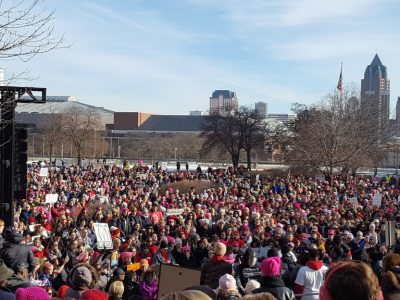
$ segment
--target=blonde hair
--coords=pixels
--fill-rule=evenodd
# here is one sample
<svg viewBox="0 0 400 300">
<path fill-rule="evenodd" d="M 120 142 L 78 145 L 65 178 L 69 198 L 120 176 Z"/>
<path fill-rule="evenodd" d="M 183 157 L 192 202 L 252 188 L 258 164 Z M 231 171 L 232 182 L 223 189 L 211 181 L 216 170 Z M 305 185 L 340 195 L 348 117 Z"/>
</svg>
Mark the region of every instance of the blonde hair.
<svg viewBox="0 0 400 300">
<path fill-rule="evenodd" d="M 276 298 L 271 294 L 267 292 L 263 292 L 265 293 L 248 294 L 242 297 L 241 300 L 276 300 Z"/>
<path fill-rule="evenodd" d="M 194 290 L 188 290 L 186 291 L 174 292 L 166 295 L 160 298 L 160 300 L 211 300 L 211 298 L 206 294 L 200 291 Z"/>
<path fill-rule="evenodd" d="M 109 295 L 115 297 L 122 297 L 122 296 L 124 292 L 124 286 L 122 282 L 118 280 L 112 283 L 109 288 Z"/>
</svg>

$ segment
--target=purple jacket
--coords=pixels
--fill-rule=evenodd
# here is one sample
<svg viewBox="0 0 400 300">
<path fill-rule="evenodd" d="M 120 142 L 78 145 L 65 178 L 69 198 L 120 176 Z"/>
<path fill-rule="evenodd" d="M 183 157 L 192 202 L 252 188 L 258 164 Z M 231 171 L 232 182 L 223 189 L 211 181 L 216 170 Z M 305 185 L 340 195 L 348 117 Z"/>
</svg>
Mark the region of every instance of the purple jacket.
<svg viewBox="0 0 400 300">
<path fill-rule="evenodd" d="M 146 299 L 146 300 L 150 300 L 157 299 L 158 289 L 158 283 L 155 281 L 148 282 L 144 281 L 139 284 L 139 291 L 140 295 Z"/>
</svg>

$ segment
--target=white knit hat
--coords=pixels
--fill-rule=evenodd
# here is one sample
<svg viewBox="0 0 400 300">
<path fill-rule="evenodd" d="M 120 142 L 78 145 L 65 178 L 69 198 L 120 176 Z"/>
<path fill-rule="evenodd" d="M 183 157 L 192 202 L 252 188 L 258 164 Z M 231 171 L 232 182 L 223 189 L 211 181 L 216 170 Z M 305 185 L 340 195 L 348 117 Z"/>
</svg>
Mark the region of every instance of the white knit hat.
<svg viewBox="0 0 400 300">
<path fill-rule="evenodd" d="M 260 283 L 258 281 L 254 280 L 249 280 L 246 285 L 245 290 L 246 294 L 250 294 L 252 291 L 258 288 L 260 288 Z"/>
</svg>

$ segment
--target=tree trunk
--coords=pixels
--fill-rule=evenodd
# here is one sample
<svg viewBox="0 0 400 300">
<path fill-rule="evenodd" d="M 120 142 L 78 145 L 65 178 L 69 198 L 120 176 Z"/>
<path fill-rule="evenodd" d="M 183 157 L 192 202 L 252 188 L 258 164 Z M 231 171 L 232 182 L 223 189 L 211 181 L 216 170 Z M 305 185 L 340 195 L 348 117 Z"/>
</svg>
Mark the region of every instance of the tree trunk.
<svg viewBox="0 0 400 300">
<path fill-rule="evenodd" d="M 52 159 L 53 145 L 50 144 L 49 147 L 49 157 L 50 163 L 49 161 L 50 169 L 51 171 L 52 165 Z"/>
<path fill-rule="evenodd" d="M 77 160 L 78 158 L 77 164 L 80 165 L 81 163 L 81 149 L 80 147 L 76 147 L 77 155 Z"/>
<path fill-rule="evenodd" d="M 249 151 L 246 151 L 247 161 L 247 165 L 248 171 L 251 171 L 251 150 L 247 150 Z"/>
</svg>

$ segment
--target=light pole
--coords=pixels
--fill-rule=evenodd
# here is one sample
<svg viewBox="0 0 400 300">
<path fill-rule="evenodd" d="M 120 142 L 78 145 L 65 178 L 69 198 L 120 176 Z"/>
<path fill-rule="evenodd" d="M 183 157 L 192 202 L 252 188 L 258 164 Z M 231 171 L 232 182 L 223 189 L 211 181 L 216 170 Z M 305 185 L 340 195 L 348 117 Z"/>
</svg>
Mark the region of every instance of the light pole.
<svg viewBox="0 0 400 300">
<path fill-rule="evenodd" d="M 177 159 L 177 147 L 175 147 L 175 162 Z"/>
</svg>

